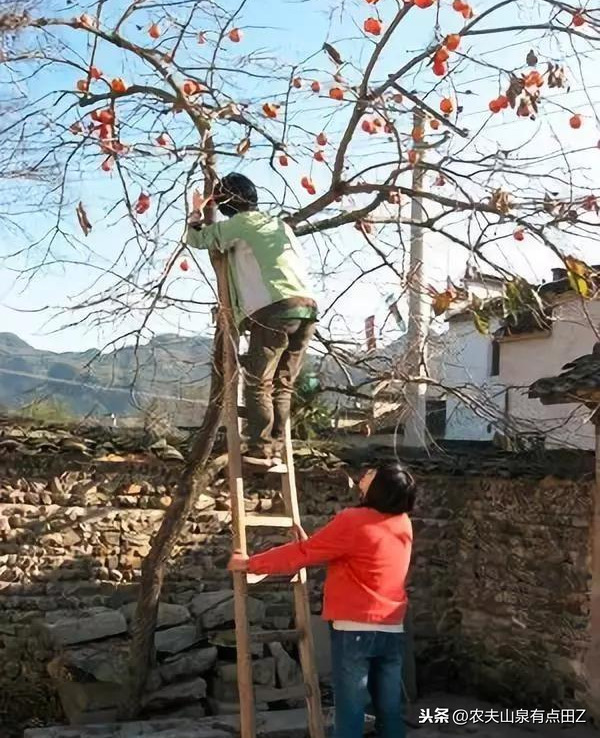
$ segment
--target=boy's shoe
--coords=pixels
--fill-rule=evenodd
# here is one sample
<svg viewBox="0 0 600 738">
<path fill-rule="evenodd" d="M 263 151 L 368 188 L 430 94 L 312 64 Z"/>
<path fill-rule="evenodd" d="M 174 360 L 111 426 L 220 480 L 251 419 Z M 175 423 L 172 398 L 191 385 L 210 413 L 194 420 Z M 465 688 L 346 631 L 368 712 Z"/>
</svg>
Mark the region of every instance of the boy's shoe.
<svg viewBox="0 0 600 738">
<path fill-rule="evenodd" d="M 268 470 L 268 474 L 284 474 L 288 472 L 287 466 L 280 457 L 276 456 L 271 457 L 272 466 Z"/>
<path fill-rule="evenodd" d="M 243 455 L 242 459 L 245 464 L 249 466 L 268 469 L 273 464 L 270 457 L 260 455 L 255 452 L 249 451 Z"/>
<path fill-rule="evenodd" d="M 249 452 L 242 457 L 242 460 L 245 467 L 252 471 L 260 473 L 284 473 L 288 470 L 286 466 L 279 457 L 268 457 Z"/>
</svg>

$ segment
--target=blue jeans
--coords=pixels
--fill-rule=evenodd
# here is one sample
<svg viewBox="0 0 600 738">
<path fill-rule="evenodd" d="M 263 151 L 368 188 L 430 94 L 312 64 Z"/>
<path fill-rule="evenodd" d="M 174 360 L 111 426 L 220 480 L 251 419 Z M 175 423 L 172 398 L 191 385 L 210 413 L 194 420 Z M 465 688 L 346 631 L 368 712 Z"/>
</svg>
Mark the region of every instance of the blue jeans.
<svg viewBox="0 0 600 738">
<path fill-rule="evenodd" d="M 362 738 L 364 731 L 365 711 L 370 699 L 374 708 L 378 738 L 405 738 L 405 728 L 402 709 L 404 633 L 393 633 L 377 631 L 338 631 L 331 629 L 332 656 L 332 671 L 335 706 L 335 723 L 334 738 Z"/>
</svg>

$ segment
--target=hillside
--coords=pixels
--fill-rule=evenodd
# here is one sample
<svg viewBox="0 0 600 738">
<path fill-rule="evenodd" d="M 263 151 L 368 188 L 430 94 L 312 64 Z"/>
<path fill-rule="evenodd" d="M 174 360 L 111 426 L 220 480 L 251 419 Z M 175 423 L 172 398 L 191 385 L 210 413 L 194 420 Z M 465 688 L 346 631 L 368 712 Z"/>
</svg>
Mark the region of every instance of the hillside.
<svg viewBox="0 0 600 738">
<path fill-rule="evenodd" d="M 209 364 L 212 341 L 211 337 L 199 336 L 189 338 L 168 334 L 157 337 L 137 349 L 127 347 L 99 356 L 96 351 L 56 353 L 36 349 L 12 333 L 0 333 L 0 406 L 12 410 L 39 400 L 51 399 L 76 416 L 92 415 L 98 417 L 114 414 L 118 417 L 138 416 L 152 404 L 165 410 L 183 424 L 191 424 L 198 414 L 202 415 L 208 391 Z"/>
</svg>

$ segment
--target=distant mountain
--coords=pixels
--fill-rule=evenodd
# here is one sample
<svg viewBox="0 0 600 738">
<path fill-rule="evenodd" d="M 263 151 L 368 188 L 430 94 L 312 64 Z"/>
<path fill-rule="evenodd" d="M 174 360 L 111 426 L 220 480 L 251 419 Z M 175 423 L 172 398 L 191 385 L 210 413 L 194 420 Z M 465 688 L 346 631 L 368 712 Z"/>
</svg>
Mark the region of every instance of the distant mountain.
<svg viewBox="0 0 600 738">
<path fill-rule="evenodd" d="M 170 334 L 160 335 L 139 348 L 127 347 L 100 356 L 94 351 L 57 353 L 35 349 L 13 333 L 0 333 L 0 406 L 13 410 L 37 401 L 52 400 L 76 416 L 92 415 L 98 417 L 114 414 L 119 417 L 139 416 L 151 407 L 169 413 L 179 424 L 193 425 L 203 414 L 208 395 L 212 339 L 203 335 L 187 338 Z"/>
</svg>

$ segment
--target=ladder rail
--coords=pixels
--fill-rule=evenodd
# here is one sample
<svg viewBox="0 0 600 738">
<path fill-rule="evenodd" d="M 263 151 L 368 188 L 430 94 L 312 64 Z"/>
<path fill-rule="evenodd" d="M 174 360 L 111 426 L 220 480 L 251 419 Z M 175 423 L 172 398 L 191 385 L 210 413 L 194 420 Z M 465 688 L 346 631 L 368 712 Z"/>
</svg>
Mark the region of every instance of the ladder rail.
<svg viewBox="0 0 600 738">
<path fill-rule="evenodd" d="M 232 518 L 232 539 L 233 549 L 247 556 L 247 546 L 241 448 L 237 410 L 239 377 L 238 354 L 239 337 L 233 318 L 228 281 L 228 263 L 226 254 L 214 259 L 220 303 L 219 319 L 222 323 L 223 335 L 224 404 L 227 433 L 228 461 L 228 479 Z M 237 667 L 240 707 L 240 730 L 242 738 L 256 738 L 256 723 L 253 684 L 253 675 L 250 639 L 250 630 L 247 611 L 248 583 L 244 572 L 233 572 L 233 580 Z"/>
<path fill-rule="evenodd" d="M 325 738 L 325 731 L 322 711 L 320 685 L 315 660 L 315 648 L 311 620 L 312 614 L 310 608 L 306 569 L 302 569 L 298 574 L 293 584 L 293 589 L 295 620 L 296 627 L 302 633 L 298 646 L 302 670 L 307 691 L 306 700 L 308 715 L 309 735 L 313 738 Z M 282 492 L 286 511 L 297 525 L 301 525 L 301 520 L 296 483 L 291 434 L 291 423 L 288 418 L 285 429 L 284 460 L 287 466 L 287 473 L 283 476 L 282 485 Z"/>
<path fill-rule="evenodd" d="M 294 468 L 290 420 L 286 423 L 284 453 L 286 471 L 282 476 L 282 492 L 286 516 L 247 516 L 245 508 L 241 440 L 240 397 L 243 393 L 238 360 L 239 338 L 232 317 L 227 278 L 227 258 L 220 259 L 217 272 L 219 291 L 221 298 L 221 318 L 224 322 L 224 402 L 227 433 L 229 490 L 231 502 L 233 548 L 247 556 L 247 528 L 257 526 L 288 528 L 301 523 Z M 310 738 L 325 738 L 319 681 L 316 667 L 306 570 L 302 569 L 292 580 L 295 622 L 298 635 L 296 640 L 302 669 Z M 256 719 L 251 647 L 251 635 L 247 609 L 248 586 L 253 577 L 245 572 L 233 572 L 233 578 L 238 684 L 240 707 L 240 738 L 256 738 Z"/>
</svg>

